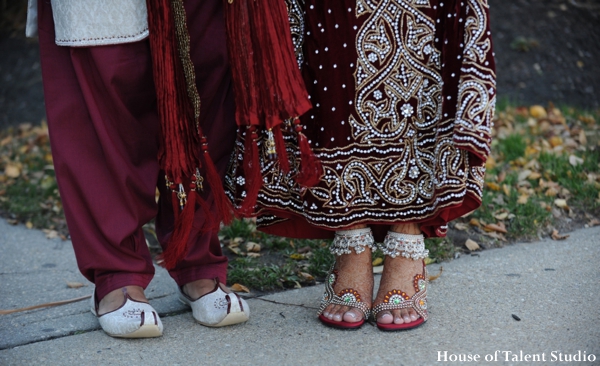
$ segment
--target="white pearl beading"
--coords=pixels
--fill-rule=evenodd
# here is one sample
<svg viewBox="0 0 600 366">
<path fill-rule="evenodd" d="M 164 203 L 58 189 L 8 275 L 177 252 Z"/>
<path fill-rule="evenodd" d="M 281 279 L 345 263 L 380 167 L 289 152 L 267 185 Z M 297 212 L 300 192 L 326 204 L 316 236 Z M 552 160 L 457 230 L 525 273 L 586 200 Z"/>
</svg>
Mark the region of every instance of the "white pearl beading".
<svg viewBox="0 0 600 366">
<path fill-rule="evenodd" d="M 366 250 L 366 248 L 373 248 L 375 242 L 370 228 L 365 228 L 363 229 L 359 229 L 336 231 L 334 239 L 329 249 L 331 253 L 337 256 L 344 254 L 351 254 L 353 248 L 356 254 L 360 254 Z"/>
<path fill-rule="evenodd" d="M 424 238 L 422 234 L 414 235 L 391 232 L 389 231 L 380 247 L 384 255 L 388 255 L 395 259 L 398 256 L 415 260 L 424 259 L 428 257 L 429 251 L 425 249 Z"/>
</svg>

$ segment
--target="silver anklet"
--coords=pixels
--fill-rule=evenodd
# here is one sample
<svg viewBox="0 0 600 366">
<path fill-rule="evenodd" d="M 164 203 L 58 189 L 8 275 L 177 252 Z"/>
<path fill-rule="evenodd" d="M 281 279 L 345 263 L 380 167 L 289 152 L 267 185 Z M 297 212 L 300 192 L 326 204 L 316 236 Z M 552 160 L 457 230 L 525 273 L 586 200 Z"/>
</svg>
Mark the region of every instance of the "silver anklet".
<svg viewBox="0 0 600 366">
<path fill-rule="evenodd" d="M 359 229 L 336 231 L 334 239 L 329 249 L 331 253 L 337 256 L 344 254 L 351 254 L 351 249 L 354 248 L 355 253 L 359 254 L 365 251 L 367 247 L 372 249 L 375 242 L 370 228 L 366 228 L 362 229 Z"/>
<path fill-rule="evenodd" d="M 380 247 L 384 255 L 388 255 L 394 258 L 398 256 L 415 260 L 424 259 L 428 257 L 429 251 L 425 249 L 424 238 L 422 234 L 416 235 L 404 234 L 389 231 Z"/>
</svg>

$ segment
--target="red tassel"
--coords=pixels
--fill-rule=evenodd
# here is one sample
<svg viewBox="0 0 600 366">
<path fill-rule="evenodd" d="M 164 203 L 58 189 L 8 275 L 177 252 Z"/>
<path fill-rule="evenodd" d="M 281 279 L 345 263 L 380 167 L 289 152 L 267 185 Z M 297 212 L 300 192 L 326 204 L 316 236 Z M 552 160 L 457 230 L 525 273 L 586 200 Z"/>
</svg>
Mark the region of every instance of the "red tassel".
<svg viewBox="0 0 600 366">
<path fill-rule="evenodd" d="M 285 142 L 282 133 L 281 128 L 282 124 L 276 126 L 272 129 L 276 146 L 277 156 L 278 154 L 278 160 L 280 164 L 280 168 L 284 173 L 289 173 L 290 169 L 290 164 L 288 158 L 287 151 L 285 146 Z"/>
<path fill-rule="evenodd" d="M 216 221 L 218 225 L 221 220 L 227 225 L 231 223 L 233 218 L 232 213 L 232 208 L 229 199 L 226 197 L 221 179 L 208 152 L 208 149 L 206 137 L 202 137 L 202 147 L 204 159 L 204 165 L 206 172 L 206 176 L 212 192 L 217 210 L 216 216 L 220 219 L 214 221 Z"/>
<path fill-rule="evenodd" d="M 323 173 L 323 169 L 320 161 L 314 154 L 309 144 L 306 136 L 302 132 L 302 126 L 297 118 L 294 122 L 298 138 L 298 142 L 301 154 L 301 158 L 299 172 L 296 178 L 296 182 L 303 187 L 313 187 L 318 184 Z"/>
<path fill-rule="evenodd" d="M 175 221 L 175 226 L 170 238 L 166 249 L 158 258 L 160 265 L 168 269 L 174 269 L 179 260 L 184 257 L 188 249 L 188 243 L 191 230 L 193 226 L 194 217 L 197 195 L 196 191 L 191 191 L 188 197 L 184 209 L 180 212 L 179 216 Z M 174 205 L 178 205 L 179 202 L 176 196 L 173 197 L 175 202 Z M 178 207 L 175 212 L 180 211 Z"/>
<path fill-rule="evenodd" d="M 312 107 L 296 60 L 290 30 L 287 10 L 284 1 L 233 0 L 235 1 L 224 1 L 229 55 L 244 55 L 244 57 L 232 57 L 230 61 L 232 72 L 236 105 L 236 120 L 239 125 L 258 125 L 271 129 L 289 117 L 301 115 Z"/>
<path fill-rule="evenodd" d="M 247 129 L 245 143 L 244 166 L 246 196 L 238 209 L 238 214 L 245 216 L 251 216 L 254 212 L 254 208 L 256 204 L 258 193 L 262 185 L 262 179 L 257 142 L 258 137 L 255 128 L 252 126 Z"/>
<path fill-rule="evenodd" d="M 153 76 L 156 88 L 158 113 L 160 118 L 162 141 L 159 152 L 159 160 L 161 167 L 175 183 L 181 183 L 184 178 L 189 177 L 195 172 L 196 167 L 200 166 L 199 155 L 200 149 L 198 128 L 196 122 L 194 107 L 187 92 L 188 88 L 182 62 L 177 46 L 176 27 L 174 14 L 169 0 L 147 0 L 148 18 L 150 33 L 150 43 L 153 67 Z"/>
</svg>

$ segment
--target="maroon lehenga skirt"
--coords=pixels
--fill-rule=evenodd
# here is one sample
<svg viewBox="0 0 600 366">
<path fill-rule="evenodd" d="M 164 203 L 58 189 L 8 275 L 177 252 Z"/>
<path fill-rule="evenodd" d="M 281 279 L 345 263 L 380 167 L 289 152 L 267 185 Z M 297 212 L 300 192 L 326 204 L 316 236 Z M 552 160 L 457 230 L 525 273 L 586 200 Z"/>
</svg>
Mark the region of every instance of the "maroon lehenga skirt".
<svg viewBox="0 0 600 366">
<path fill-rule="evenodd" d="M 284 138 L 292 170 L 288 173 L 281 171 L 278 160 L 269 160 L 265 153 L 266 134 L 259 139 L 263 183 L 256 206 L 257 224 L 262 231 L 287 237 L 316 238 L 333 237 L 333 231 L 361 223 L 370 225 L 379 239 L 392 223 L 418 223 L 426 236 L 445 236 L 448 222 L 477 208 L 481 203 L 486 160 L 490 152 L 491 132 L 495 101 L 495 72 L 487 0 L 287 0 L 293 39 L 298 61 L 314 108 L 301 117 L 304 132 L 325 173 L 317 186 L 305 189 L 295 182 L 300 157 L 294 128 L 284 129 Z M 229 196 L 237 206 L 244 199 L 246 180 L 243 169 L 245 129 L 240 129 L 225 184 Z"/>
</svg>

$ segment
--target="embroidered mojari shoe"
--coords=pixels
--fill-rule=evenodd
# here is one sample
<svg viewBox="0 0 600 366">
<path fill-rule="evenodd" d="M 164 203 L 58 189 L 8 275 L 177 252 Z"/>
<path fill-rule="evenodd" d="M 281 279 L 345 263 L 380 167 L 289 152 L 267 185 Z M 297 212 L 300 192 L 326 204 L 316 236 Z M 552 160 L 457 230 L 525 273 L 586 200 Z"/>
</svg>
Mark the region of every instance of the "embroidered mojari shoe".
<svg viewBox="0 0 600 366">
<path fill-rule="evenodd" d="M 335 262 L 328 274 L 325 285 L 325 291 L 318 312 L 319 319 L 324 325 L 340 329 L 357 329 L 361 327 L 370 316 L 370 307 L 363 300 L 360 293 L 352 288 L 345 288 L 336 293 L 334 288 L 339 279 L 339 274 Z M 351 254 L 352 247 L 357 255 L 365 251 L 367 247 L 372 249 L 374 241 L 370 228 L 365 229 L 358 229 L 341 231 L 337 231 L 333 242 L 330 247 L 330 251 L 338 257 L 344 254 Z M 336 321 L 330 319 L 323 314 L 324 310 L 331 304 L 345 306 L 358 309 L 362 314 L 362 318 L 359 322 Z M 369 266 L 369 274 L 371 274 L 371 270 Z M 372 293 L 367 295 L 372 297 Z"/>
<path fill-rule="evenodd" d="M 249 319 L 249 307 L 246 301 L 235 293 L 227 293 L 221 289 L 219 281 L 215 280 L 215 288 L 210 292 L 195 300 L 192 299 L 183 292 L 181 288 L 179 290 L 179 298 L 181 302 L 191 307 L 193 316 L 196 321 L 204 326 L 213 327 L 221 327 L 244 322 Z"/>
<path fill-rule="evenodd" d="M 125 288 L 122 291 L 125 298 L 124 302 L 118 309 L 98 316 L 97 304 L 95 302 L 95 292 L 91 298 L 91 312 L 97 317 L 102 328 L 109 336 L 123 338 L 146 338 L 162 336 L 163 328 L 162 322 L 154 308 L 148 303 L 134 300 L 130 297 Z"/>
<path fill-rule="evenodd" d="M 412 329 L 418 327 L 426 322 L 428 318 L 427 305 L 427 294 L 428 276 L 426 267 L 423 261 L 428 255 L 428 250 L 425 249 L 423 235 L 412 235 L 389 232 L 385 239 L 381 248 L 384 254 L 394 258 L 398 256 L 415 260 L 421 260 L 423 264 L 423 269 L 421 274 L 415 275 L 413 279 L 414 295 L 409 296 L 403 291 L 398 289 L 394 289 L 388 292 L 384 297 L 383 302 L 373 307 L 372 311 L 376 320 L 380 312 L 402 309 L 413 309 L 420 316 L 417 320 L 407 323 L 397 324 L 393 323 L 387 324 L 377 322 L 377 326 L 380 330 L 387 331 L 396 331 Z"/>
</svg>

